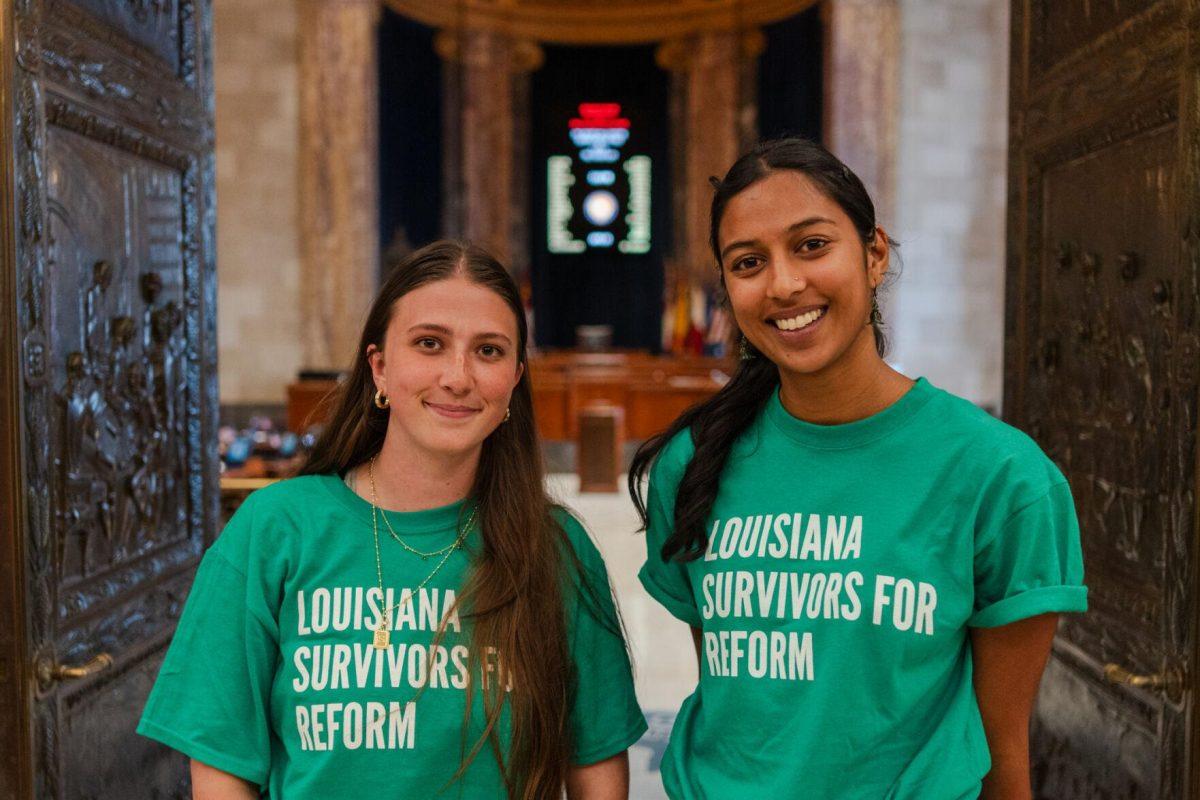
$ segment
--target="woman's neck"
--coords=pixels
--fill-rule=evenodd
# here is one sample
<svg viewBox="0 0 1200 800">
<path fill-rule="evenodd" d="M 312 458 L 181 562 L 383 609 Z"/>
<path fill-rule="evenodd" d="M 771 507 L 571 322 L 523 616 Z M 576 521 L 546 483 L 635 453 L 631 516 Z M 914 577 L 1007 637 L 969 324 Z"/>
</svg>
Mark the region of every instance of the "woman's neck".
<svg viewBox="0 0 1200 800">
<path fill-rule="evenodd" d="M 817 373 L 802 374 L 780 370 L 781 402 L 788 413 L 799 419 L 816 424 L 843 424 L 863 419 L 886 409 L 906 393 L 915 382 L 893 369 L 880 357 L 875 349 L 873 334 L 868 329 L 839 360 Z"/>
<path fill-rule="evenodd" d="M 363 463 L 351 471 L 348 482 L 357 494 L 368 502 L 372 501 L 371 475 L 373 471 L 377 506 L 390 511 L 416 511 L 447 505 L 463 499 L 468 495 L 474 482 L 482 447 L 460 454 L 436 454 L 417 450 L 394 433 L 394 426 L 389 429 L 382 447 L 371 468 L 369 464 Z"/>
</svg>

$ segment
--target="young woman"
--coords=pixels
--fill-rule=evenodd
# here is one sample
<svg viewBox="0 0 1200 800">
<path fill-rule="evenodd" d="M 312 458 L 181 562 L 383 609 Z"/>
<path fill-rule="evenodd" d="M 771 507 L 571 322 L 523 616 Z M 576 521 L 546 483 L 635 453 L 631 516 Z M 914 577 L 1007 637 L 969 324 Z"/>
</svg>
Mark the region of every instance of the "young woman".
<svg viewBox="0 0 1200 800">
<path fill-rule="evenodd" d="M 922 379 L 912 380 L 885 364 L 876 293 L 888 270 L 889 244 L 861 182 L 838 160 L 812 141 L 788 139 L 762 144 L 736 162 L 715 188 L 710 241 L 744 346 L 740 371 L 718 395 L 684 414 L 664 435 L 645 443 L 631 469 L 630 487 L 647 531 L 648 557 L 639 577 L 652 595 L 694 630 L 700 665 L 700 684 L 678 714 L 662 769 L 667 792 L 675 799 L 788 797 L 937 800 L 983 797 L 1017 800 L 1031 796 L 1026 728 L 1059 613 L 1086 608 L 1077 522 L 1067 481 L 1027 436 Z M 649 471 L 649 490 L 644 502 L 639 487 Z"/>
<path fill-rule="evenodd" d="M 478 248 L 440 241 L 416 252 L 389 275 L 369 314 L 355 361 L 334 413 L 301 475 L 253 493 L 242 505 L 205 557 L 138 730 L 191 756 L 194 797 L 205 799 L 269 796 L 279 798 L 560 798 L 626 798 L 628 778 L 626 750 L 647 728 L 635 700 L 628 661 L 601 558 L 577 521 L 546 498 L 526 363 L 527 328 L 516 287 L 503 267 Z"/>
</svg>

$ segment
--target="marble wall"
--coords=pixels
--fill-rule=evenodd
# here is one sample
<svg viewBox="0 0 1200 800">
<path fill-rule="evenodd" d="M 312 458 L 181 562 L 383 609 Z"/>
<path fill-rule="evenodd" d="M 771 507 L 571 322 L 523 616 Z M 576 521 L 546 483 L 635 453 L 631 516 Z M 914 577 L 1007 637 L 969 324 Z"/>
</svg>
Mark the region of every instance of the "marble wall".
<svg viewBox="0 0 1200 800">
<path fill-rule="evenodd" d="M 903 270 L 886 297 L 884 311 L 893 345 L 888 359 L 910 375 L 923 375 L 939 386 L 998 412 L 1001 403 L 1003 334 L 1009 10 L 1007 0 L 902 0 L 898 137 L 892 233 L 901 243 Z"/>
<path fill-rule="evenodd" d="M 300 283 L 300 229 L 298 216 L 299 120 L 297 9 L 292 0 L 214 0 L 214 62 L 216 109 L 218 312 L 218 349 L 221 403 L 280 403 L 303 358 Z"/>
</svg>

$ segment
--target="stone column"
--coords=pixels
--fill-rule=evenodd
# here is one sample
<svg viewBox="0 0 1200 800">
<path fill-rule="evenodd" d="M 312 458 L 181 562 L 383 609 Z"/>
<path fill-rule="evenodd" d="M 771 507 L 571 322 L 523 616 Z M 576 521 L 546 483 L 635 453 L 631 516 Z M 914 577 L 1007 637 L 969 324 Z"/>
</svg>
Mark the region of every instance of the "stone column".
<svg viewBox="0 0 1200 800">
<path fill-rule="evenodd" d="M 544 55 L 535 42 L 518 40 L 490 31 L 442 31 L 434 42 L 438 53 L 447 63 L 447 93 L 446 127 L 454 129 L 454 136 L 446 138 L 444 155 L 448 204 L 444 220 L 446 229 L 484 247 L 513 269 L 518 280 L 528 268 L 525 199 L 517 188 L 518 172 L 526 167 L 518 156 L 525 143 L 518 141 L 516 111 L 526 93 L 527 74 L 540 66 Z"/>
<path fill-rule="evenodd" d="M 667 276 L 667 286 L 711 286 L 718 280 L 709 245 L 709 216 L 713 190 L 709 178 L 722 176 L 754 135 L 757 125 L 755 95 L 751 83 L 757 74 L 753 67 L 763 45 L 762 34 L 757 31 L 713 31 L 663 42 L 655 56 L 660 66 L 672 73 L 672 90 L 682 95 L 682 104 L 672 104 L 672 138 L 675 223 L 674 263 L 677 274 Z"/>
<path fill-rule="evenodd" d="M 830 0 L 824 6 L 826 37 L 825 114 L 825 144 L 862 179 L 876 206 L 877 218 L 887 229 L 893 224 L 895 204 L 895 165 L 898 142 L 897 107 L 899 91 L 900 10 L 898 0 Z"/>
<path fill-rule="evenodd" d="M 299 0 L 300 105 L 300 221 L 302 256 L 301 287 L 305 365 L 314 369 L 344 369 L 355 354 L 361 324 L 378 283 L 377 87 L 376 30 L 379 8 L 376 0 Z"/>
</svg>

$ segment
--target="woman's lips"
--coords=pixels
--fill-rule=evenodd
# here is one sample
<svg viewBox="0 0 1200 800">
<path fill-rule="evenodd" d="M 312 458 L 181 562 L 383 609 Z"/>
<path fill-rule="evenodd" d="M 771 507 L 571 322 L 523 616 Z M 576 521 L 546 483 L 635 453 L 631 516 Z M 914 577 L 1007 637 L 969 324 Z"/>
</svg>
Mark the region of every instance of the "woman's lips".
<svg viewBox="0 0 1200 800">
<path fill-rule="evenodd" d="M 464 419 L 479 413 L 480 409 L 464 406 L 452 404 L 443 404 L 426 401 L 423 403 L 434 412 L 441 416 L 452 419 Z"/>
<path fill-rule="evenodd" d="M 783 330 L 773 323 L 768 323 L 769 328 L 781 341 L 790 346 L 806 345 L 810 342 L 822 326 L 829 310 L 826 309 L 824 313 L 814 321 L 801 328 L 793 330 Z"/>
</svg>

